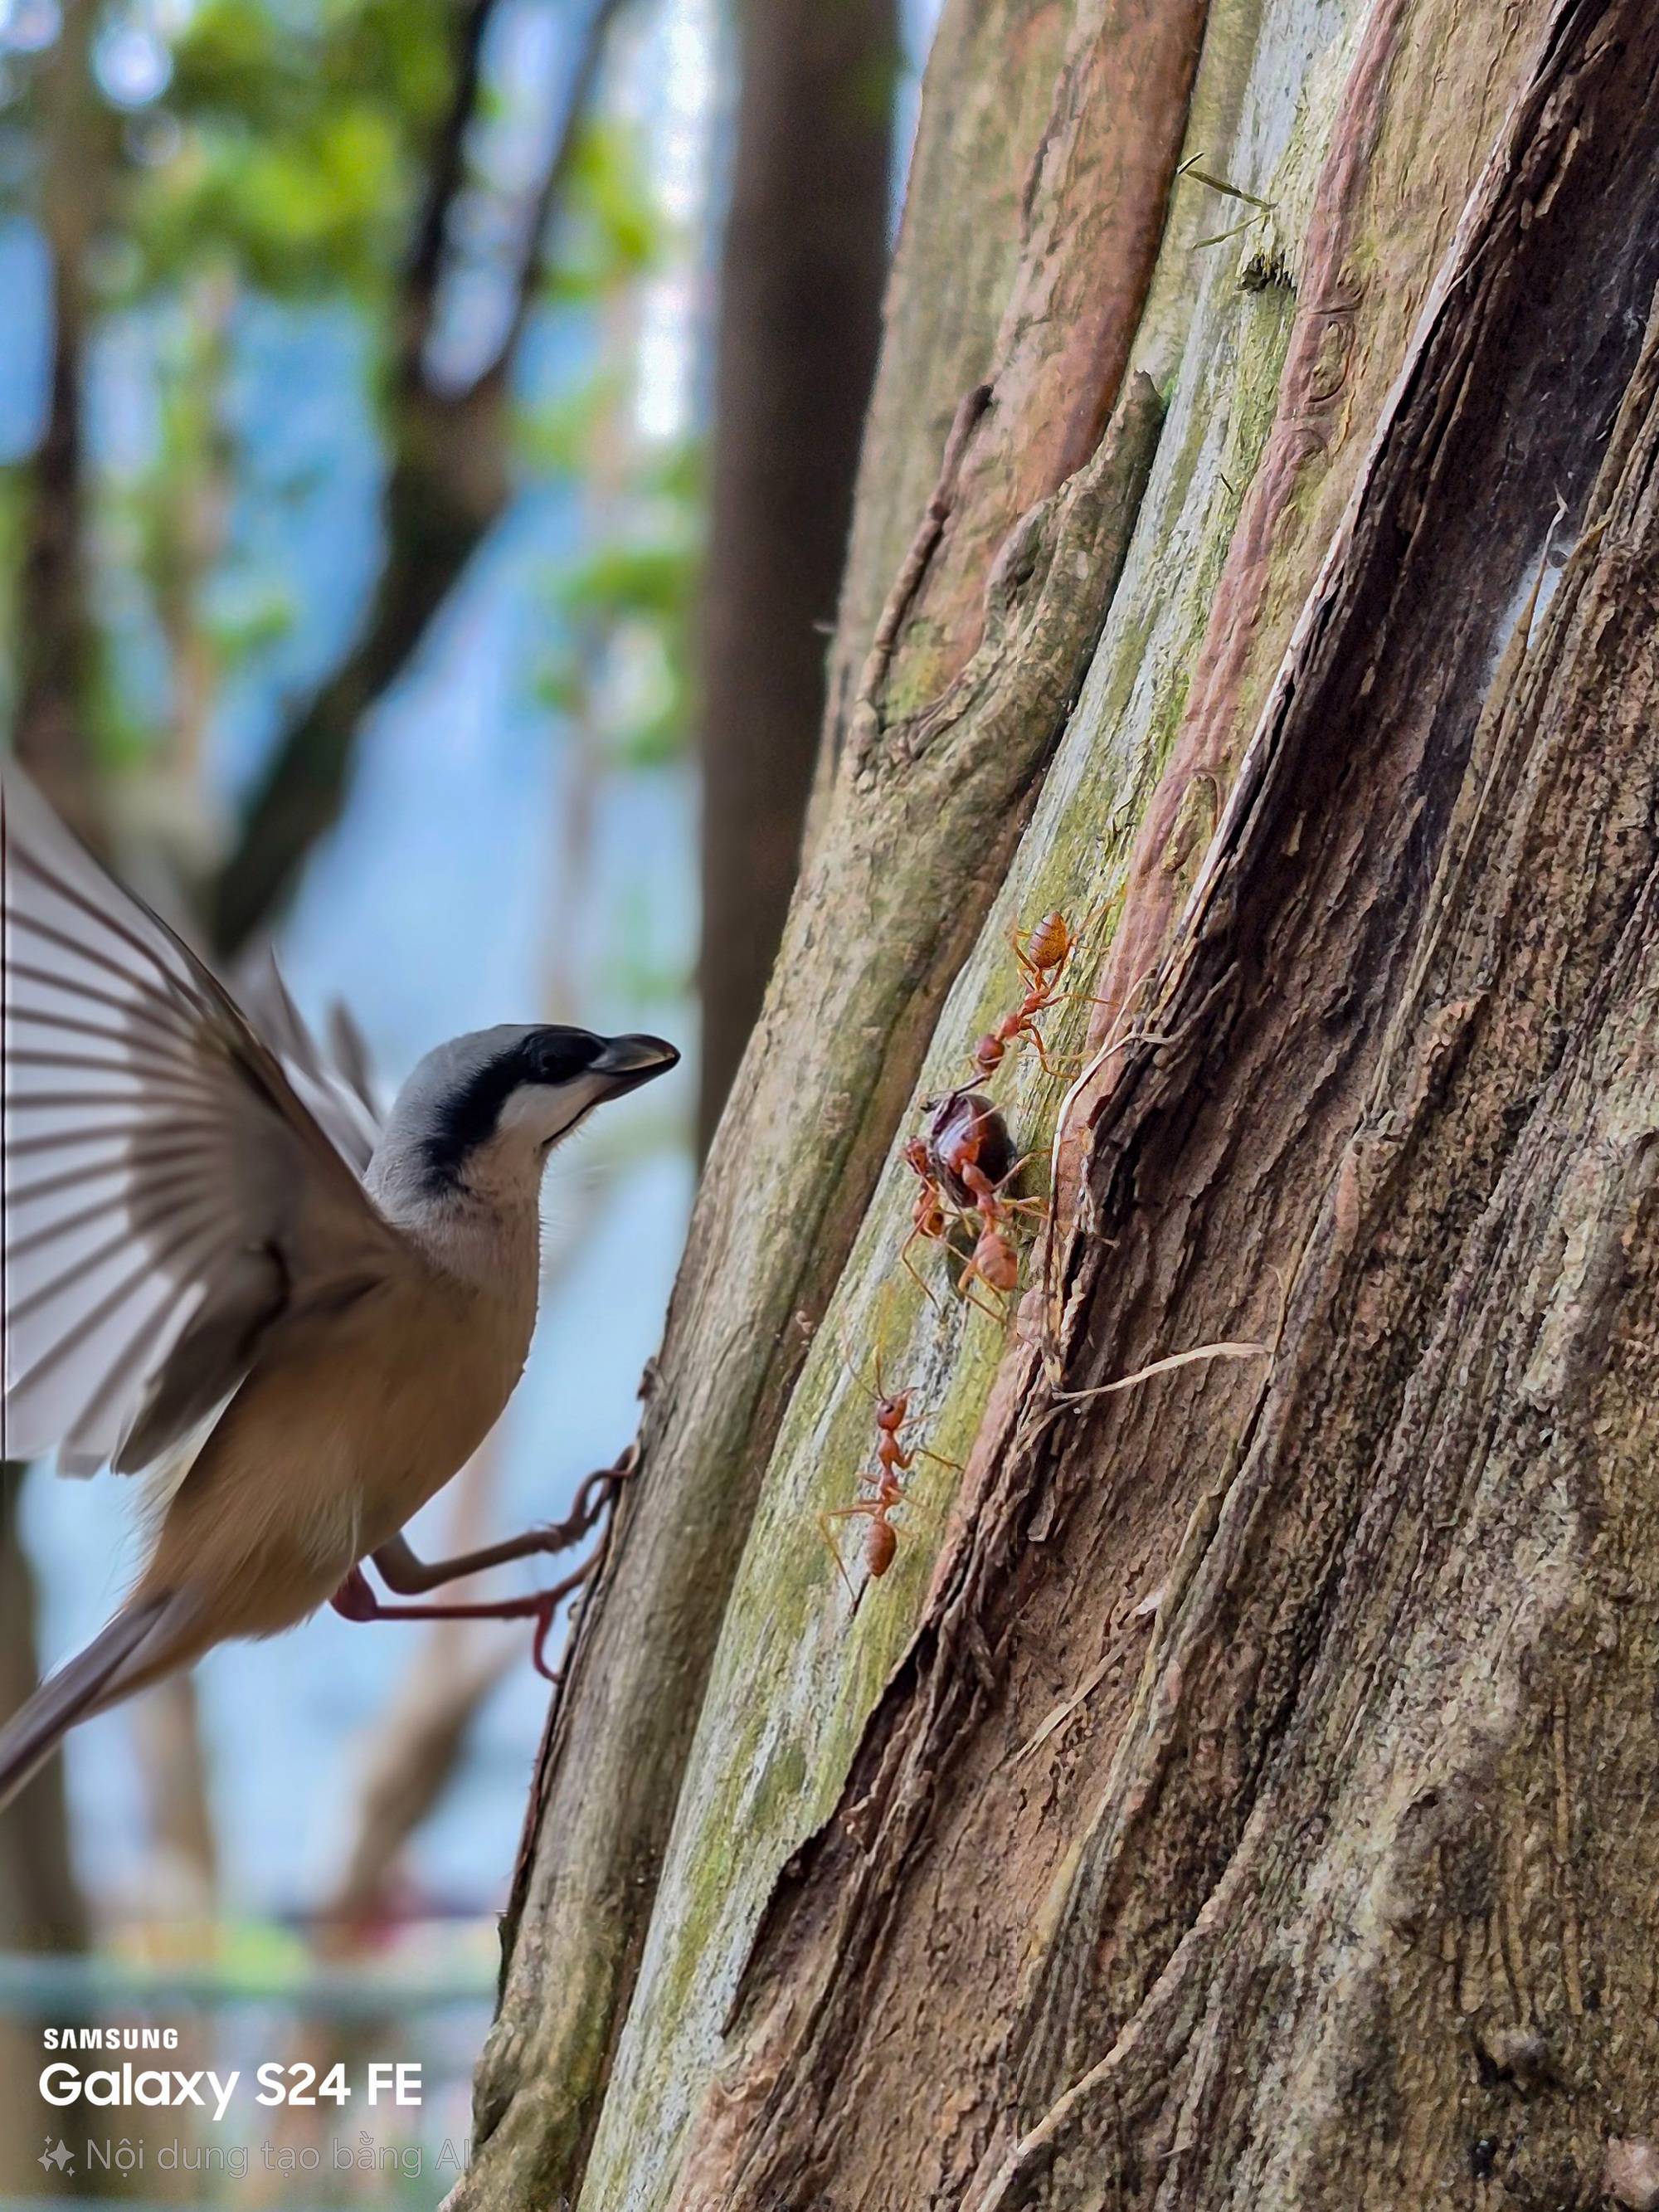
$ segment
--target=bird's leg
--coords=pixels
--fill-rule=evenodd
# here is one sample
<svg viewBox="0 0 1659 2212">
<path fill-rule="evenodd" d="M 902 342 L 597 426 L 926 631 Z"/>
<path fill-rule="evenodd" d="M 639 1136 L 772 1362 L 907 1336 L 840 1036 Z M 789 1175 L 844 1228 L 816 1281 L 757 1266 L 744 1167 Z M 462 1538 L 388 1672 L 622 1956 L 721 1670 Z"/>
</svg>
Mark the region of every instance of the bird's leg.
<svg viewBox="0 0 1659 2212">
<path fill-rule="evenodd" d="M 329 1601 L 334 1609 L 350 1620 L 515 1620 L 538 1617 L 545 1606 L 557 1602 L 587 1578 L 594 1564 L 591 1559 L 549 1589 L 514 1597 L 431 1604 L 387 1603 L 376 1594 L 361 1567 L 353 1567 Z"/>
<path fill-rule="evenodd" d="M 447 1559 L 428 1563 L 421 1560 L 402 1534 L 379 1548 L 370 1556 L 391 1591 L 402 1595 L 418 1595 L 452 1581 L 528 1557 L 568 1550 L 592 1530 L 613 1496 L 616 1488 L 632 1474 L 637 1461 L 637 1447 L 631 1444 L 614 1466 L 590 1475 L 583 1483 L 569 1515 L 562 1521 L 531 1530 L 526 1534 Z"/>
<path fill-rule="evenodd" d="M 436 1604 L 387 1604 L 377 1596 L 361 1567 L 353 1567 L 331 1600 L 333 1608 L 347 1619 L 356 1621 L 385 1620 L 497 1620 L 535 1619 L 538 1624 L 532 1656 L 538 1671 L 550 1680 L 556 1679 L 545 1662 L 544 1646 L 558 1605 L 590 1578 L 603 1549 L 602 1545 L 570 1574 L 549 1589 L 525 1596 L 489 1601 Z"/>
<path fill-rule="evenodd" d="M 567 1549 L 591 1530 L 637 1463 L 637 1447 L 631 1444 L 614 1466 L 590 1475 L 582 1484 L 570 1514 L 562 1522 L 454 1559 L 429 1564 L 421 1561 L 401 1535 L 371 1555 L 391 1589 L 398 1595 L 414 1596 L 460 1577 L 528 1556 Z M 544 1647 L 558 1605 L 589 1579 L 605 1547 L 602 1543 L 573 1571 L 548 1589 L 520 1597 L 434 1604 L 389 1604 L 378 1596 L 360 1565 L 354 1565 L 330 1601 L 335 1610 L 353 1621 L 535 1619 L 538 1624 L 532 1656 L 538 1671 L 550 1680 L 556 1679 L 546 1663 Z"/>
</svg>

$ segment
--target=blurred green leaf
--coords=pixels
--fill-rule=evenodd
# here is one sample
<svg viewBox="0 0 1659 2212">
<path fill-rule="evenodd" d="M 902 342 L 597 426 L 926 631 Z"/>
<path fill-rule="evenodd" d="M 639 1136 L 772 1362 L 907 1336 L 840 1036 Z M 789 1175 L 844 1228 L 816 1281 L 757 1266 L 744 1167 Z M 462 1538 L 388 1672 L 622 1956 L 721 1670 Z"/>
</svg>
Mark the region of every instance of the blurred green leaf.
<svg viewBox="0 0 1659 2212">
<path fill-rule="evenodd" d="M 664 228 L 648 187 L 635 130 L 616 119 L 593 118 L 584 128 L 576 149 L 563 208 L 556 226 L 545 287 L 549 297 L 559 301 L 592 301 L 612 294 L 657 265 L 664 246 Z"/>
<path fill-rule="evenodd" d="M 690 625 L 700 561 L 701 470 L 695 448 L 652 458 L 627 487 L 617 522 L 583 556 L 550 578 L 547 595 L 560 640 L 539 671 L 537 692 L 544 705 L 578 723 L 610 762 L 623 769 L 652 769 L 681 757 L 686 742 L 690 696 Z"/>
<path fill-rule="evenodd" d="M 184 129 L 180 150 L 160 166 L 130 174 L 126 224 L 142 254 L 133 289 L 142 293 L 171 283 L 211 256 L 228 257 L 246 281 L 277 295 L 344 291 L 373 302 L 385 299 L 393 281 L 434 132 L 450 96 L 452 15 L 441 0 L 332 0 L 313 19 L 252 0 L 205 0 L 177 43 L 168 106 Z"/>
</svg>

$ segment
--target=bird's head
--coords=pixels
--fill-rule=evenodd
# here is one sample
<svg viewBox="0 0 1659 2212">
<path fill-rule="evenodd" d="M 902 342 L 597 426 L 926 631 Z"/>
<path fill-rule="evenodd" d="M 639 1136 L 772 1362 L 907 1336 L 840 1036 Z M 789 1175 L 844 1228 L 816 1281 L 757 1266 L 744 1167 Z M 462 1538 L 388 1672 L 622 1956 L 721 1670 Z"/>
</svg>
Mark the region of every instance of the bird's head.
<svg viewBox="0 0 1659 2212">
<path fill-rule="evenodd" d="M 644 1034 L 606 1037 L 574 1027 L 504 1025 L 458 1037 L 424 1056 L 398 1092 L 369 1172 L 370 1188 L 390 1199 L 435 1199 L 460 1191 L 506 1202 L 534 1199 L 549 1152 L 597 1107 L 671 1070 L 680 1058 L 675 1047 Z"/>
</svg>

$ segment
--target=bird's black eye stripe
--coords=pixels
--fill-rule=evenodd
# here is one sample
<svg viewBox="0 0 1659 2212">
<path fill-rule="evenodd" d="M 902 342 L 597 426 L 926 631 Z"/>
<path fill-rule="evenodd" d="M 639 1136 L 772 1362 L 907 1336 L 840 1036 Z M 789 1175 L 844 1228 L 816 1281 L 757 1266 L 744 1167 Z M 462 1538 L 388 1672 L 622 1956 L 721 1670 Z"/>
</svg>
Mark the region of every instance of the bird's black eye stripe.
<svg viewBox="0 0 1659 2212">
<path fill-rule="evenodd" d="M 550 1026 L 535 1032 L 525 1043 L 518 1056 L 524 1066 L 519 1080 L 556 1085 L 568 1081 L 588 1069 L 604 1048 L 604 1040 L 581 1029 Z"/>
<path fill-rule="evenodd" d="M 428 1176 L 434 1184 L 457 1182 L 466 1157 L 494 1135 L 502 1107 L 513 1092 L 527 1085 L 557 1085 L 572 1080 L 590 1066 L 604 1049 L 605 1040 L 584 1030 L 552 1025 L 530 1032 L 520 1042 L 477 1069 L 466 1085 L 445 1101 L 423 1146 Z"/>
</svg>

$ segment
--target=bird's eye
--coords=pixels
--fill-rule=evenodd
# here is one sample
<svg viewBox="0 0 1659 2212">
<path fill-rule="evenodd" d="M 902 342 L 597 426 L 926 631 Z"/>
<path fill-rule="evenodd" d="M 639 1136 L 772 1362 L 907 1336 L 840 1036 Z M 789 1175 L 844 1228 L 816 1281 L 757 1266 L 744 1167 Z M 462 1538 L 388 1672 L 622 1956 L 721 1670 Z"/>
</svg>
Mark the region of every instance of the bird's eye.
<svg viewBox="0 0 1659 2212">
<path fill-rule="evenodd" d="M 602 1040 L 584 1030 L 553 1029 L 544 1032 L 537 1040 L 533 1062 L 534 1079 L 544 1085 L 555 1085 L 568 1082 L 589 1067 L 602 1048 Z"/>
</svg>

